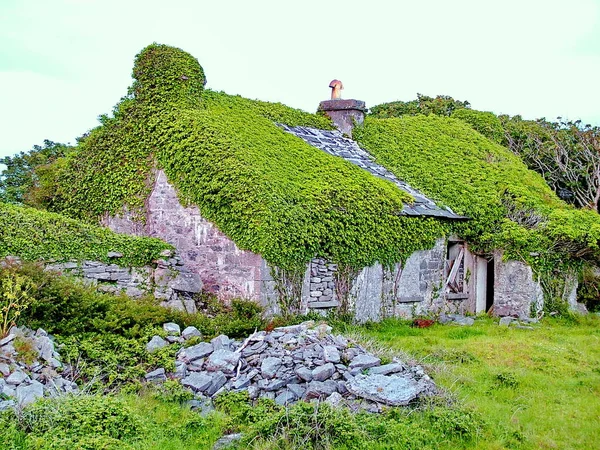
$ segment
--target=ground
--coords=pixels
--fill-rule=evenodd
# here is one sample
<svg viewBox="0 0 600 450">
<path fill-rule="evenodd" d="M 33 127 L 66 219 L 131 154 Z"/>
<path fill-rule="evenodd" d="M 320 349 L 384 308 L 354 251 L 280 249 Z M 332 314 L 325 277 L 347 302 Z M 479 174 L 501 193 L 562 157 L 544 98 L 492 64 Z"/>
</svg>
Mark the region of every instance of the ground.
<svg viewBox="0 0 600 450">
<path fill-rule="evenodd" d="M 368 414 L 356 416 L 321 406 L 319 410 L 306 404 L 285 410 L 268 402 L 250 406 L 239 395 L 219 400 L 216 411 L 202 417 L 184 404 L 189 397 L 176 382 L 170 382 L 161 390 L 144 388 L 140 391 L 131 385 L 116 395 L 81 396 L 70 403 L 41 402 L 16 417 L 0 416 L 0 449 L 54 449 L 67 448 L 104 449 L 211 449 L 219 436 L 240 431 L 250 437 L 235 448 L 280 449 L 472 449 L 596 449 L 600 410 L 600 316 L 591 315 L 587 317 L 544 320 L 532 330 L 500 327 L 496 318 L 479 317 L 472 327 L 436 324 L 428 328 L 413 328 L 409 322 L 396 320 L 358 326 L 332 320 L 337 331 L 358 339 L 370 350 L 378 352 L 383 360 L 395 357 L 415 360 L 424 366 L 444 392 L 440 400 L 413 408 L 390 409 L 380 415 Z"/>
</svg>

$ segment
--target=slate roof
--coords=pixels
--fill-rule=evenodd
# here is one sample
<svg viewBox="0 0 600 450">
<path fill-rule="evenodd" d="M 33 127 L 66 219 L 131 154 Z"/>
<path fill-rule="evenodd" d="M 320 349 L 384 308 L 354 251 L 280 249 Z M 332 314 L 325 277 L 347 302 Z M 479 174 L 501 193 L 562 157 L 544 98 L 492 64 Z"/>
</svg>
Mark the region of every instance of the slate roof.
<svg viewBox="0 0 600 450">
<path fill-rule="evenodd" d="M 359 147 L 356 142 L 344 136 L 337 130 L 330 131 L 304 127 L 292 127 L 280 124 L 284 130 L 302 139 L 312 146 L 320 149 L 331 155 L 343 158 L 349 162 L 358 166 L 378 177 L 392 182 L 399 188 L 413 196 L 415 200 L 413 205 L 404 205 L 402 213 L 408 216 L 430 216 L 448 219 L 468 219 L 455 213 L 449 208 L 443 208 L 417 190 L 398 178 L 384 167 L 376 163 L 371 155 Z"/>
</svg>

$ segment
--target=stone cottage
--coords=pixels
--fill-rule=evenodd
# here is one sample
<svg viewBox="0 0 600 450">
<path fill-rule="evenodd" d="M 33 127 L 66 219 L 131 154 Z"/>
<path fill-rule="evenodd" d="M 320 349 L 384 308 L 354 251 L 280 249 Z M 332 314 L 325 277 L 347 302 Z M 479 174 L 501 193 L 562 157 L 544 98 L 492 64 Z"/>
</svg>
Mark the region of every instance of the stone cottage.
<svg viewBox="0 0 600 450">
<path fill-rule="evenodd" d="M 439 239 L 433 248 L 420 250 L 412 254 L 404 265 L 397 264 L 392 268 L 376 264 L 354 273 L 347 289 L 347 300 L 358 321 L 378 320 L 390 316 L 410 317 L 415 315 L 448 312 L 527 316 L 541 309 L 543 302 L 542 290 L 530 267 L 520 261 L 504 261 L 500 251 L 485 255 L 472 253 L 467 242 L 451 237 Z M 273 313 L 277 311 L 279 293 L 272 277 L 271 268 L 260 255 L 241 249 L 212 223 L 204 219 L 196 206 L 183 206 L 179 200 L 176 191 L 163 170 L 156 170 L 152 190 L 146 202 L 145 223 L 134 220 L 127 214 L 117 217 L 105 216 L 103 224 L 120 233 L 158 237 L 174 245 L 187 271 L 198 274 L 206 290 L 225 300 L 237 297 L 258 301 Z M 378 177 L 386 179 L 415 198 L 414 204 L 404 206 L 402 214 L 408 216 L 424 216 L 453 221 L 470 220 L 436 203 L 375 162 L 372 156 L 351 139 L 353 125 L 362 123 L 366 111 L 364 101 L 335 99 L 321 102 L 320 109 L 331 118 L 338 130 L 322 130 L 308 127 L 280 125 L 284 131 L 329 154 L 347 161 Z M 340 305 L 341 286 L 336 285 L 336 265 L 321 258 L 315 258 L 307 265 L 301 289 L 301 310 L 325 312 Z M 575 303 L 576 280 L 568 286 L 565 296 Z"/>
</svg>

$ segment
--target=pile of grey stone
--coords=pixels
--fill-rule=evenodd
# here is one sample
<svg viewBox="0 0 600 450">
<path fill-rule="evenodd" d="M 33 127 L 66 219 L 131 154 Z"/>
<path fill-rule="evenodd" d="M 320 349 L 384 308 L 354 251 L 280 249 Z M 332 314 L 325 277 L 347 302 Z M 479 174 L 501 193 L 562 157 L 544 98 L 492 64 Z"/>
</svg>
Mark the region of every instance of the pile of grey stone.
<svg viewBox="0 0 600 450">
<path fill-rule="evenodd" d="M 78 391 L 78 385 L 64 377 L 69 375 L 70 368 L 62 363 L 55 347 L 53 339 L 42 329 L 34 331 L 24 327 L 13 327 L 5 338 L 0 340 L 0 411 L 12 407 L 23 407 L 44 396 L 52 397 Z M 19 353 L 15 347 L 28 350 Z"/>
<path fill-rule="evenodd" d="M 262 331 L 254 333 L 243 341 L 235 341 L 222 334 L 208 342 L 200 342 L 183 348 L 177 353 L 175 372 L 167 373 L 162 367 L 145 375 L 148 382 L 160 382 L 169 378 L 178 379 L 201 400 L 213 397 L 225 391 L 247 391 L 251 399 L 268 398 L 281 405 L 287 405 L 300 400 L 310 401 L 316 399 L 336 406 L 345 405 L 355 410 L 362 409 L 379 413 L 382 405 L 401 406 L 421 397 L 433 394 L 437 391 L 433 382 L 420 366 L 407 364 L 396 359 L 384 365 L 380 358 L 367 352 L 364 348 L 340 335 L 331 334 L 332 328 L 323 323 L 317 324 L 311 321 L 297 325 L 277 328 L 270 332 Z M 184 342 L 201 334 L 196 328 L 189 327 L 181 332 L 175 323 L 164 324 L 168 337 L 153 336 L 146 349 L 151 352 L 175 342 Z"/>
</svg>

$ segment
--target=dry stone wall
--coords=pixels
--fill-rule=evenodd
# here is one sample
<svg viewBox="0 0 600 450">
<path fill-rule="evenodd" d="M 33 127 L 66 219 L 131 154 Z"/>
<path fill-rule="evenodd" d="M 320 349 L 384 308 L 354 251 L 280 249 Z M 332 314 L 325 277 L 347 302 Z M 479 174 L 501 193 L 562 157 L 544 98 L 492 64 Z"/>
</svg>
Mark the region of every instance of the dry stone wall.
<svg viewBox="0 0 600 450">
<path fill-rule="evenodd" d="M 163 306 L 190 312 L 197 312 L 193 294 L 201 293 L 203 287 L 203 283 L 197 274 L 188 270 L 181 259 L 167 250 L 163 254 L 164 258 L 156 260 L 156 267 L 122 267 L 115 263 L 107 264 L 96 261 L 70 262 L 47 265 L 45 269 L 80 277 L 86 282 L 97 286 L 100 291 L 116 293 L 121 292 L 133 298 L 140 297 L 145 294 L 153 294 L 155 298 L 161 300 Z M 118 260 L 122 255 L 118 253 L 112 252 L 108 255 L 110 259 Z"/>
</svg>

